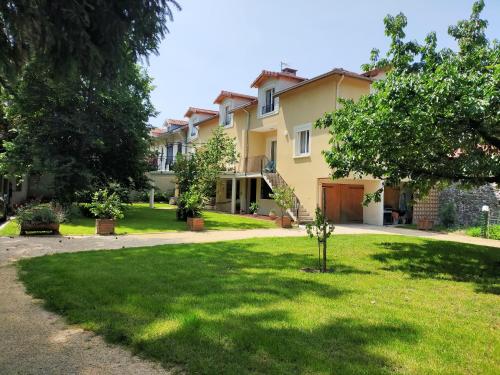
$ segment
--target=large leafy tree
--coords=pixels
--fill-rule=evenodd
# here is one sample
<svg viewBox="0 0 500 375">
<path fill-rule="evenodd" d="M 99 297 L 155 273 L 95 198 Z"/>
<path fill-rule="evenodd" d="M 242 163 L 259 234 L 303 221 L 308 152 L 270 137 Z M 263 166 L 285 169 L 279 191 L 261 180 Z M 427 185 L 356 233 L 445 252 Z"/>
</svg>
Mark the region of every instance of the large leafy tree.
<svg viewBox="0 0 500 375">
<path fill-rule="evenodd" d="M 155 112 L 149 97 L 152 88 L 150 79 L 132 60 L 120 70 L 115 80 L 92 80 L 84 78 L 75 68 L 62 79 L 52 79 L 53 75 L 50 65 L 38 59 L 28 64 L 14 89 L 15 95 L 4 96 L 4 108 L 10 127 L 8 140 L 4 141 L 4 152 L 0 154 L 0 172 L 8 175 L 43 174 L 52 176 L 54 196 L 61 202 L 71 202 L 79 191 L 92 190 L 115 182 L 129 188 L 143 188 L 147 183 L 144 173 L 148 167 L 146 162 L 149 151 L 148 120 Z"/>
<path fill-rule="evenodd" d="M 437 48 L 437 42 L 435 33 L 428 34 L 424 43 L 405 41 L 406 17 L 402 14 L 385 17 L 385 32 L 391 41 L 387 56 L 381 59 L 377 50 L 372 51 L 372 62 L 364 66 L 365 70 L 378 68 L 388 71 L 385 78 L 373 84 L 374 92 L 361 98 L 357 103 L 351 100 L 341 100 L 342 108 L 332 113 L 327 113 L 316 122 L 316 126 L 330 129 L 332 147 L 324 153 L 334 178 L 369 175 L 394 185 L 406 181 L 422 194 L 440 182 L 458 182 L 468 185 L 479 185 L 490 182 L 500 182 L 500 47 L 498 41 L 489 42 L 485 35 L 487 21 L 479 17 L 485 3 L 481 0 L 474 3 L 470 18 L 449 27 L 449 33 L 458 43 L 457 51 Z M 379 199 L 380 192 L 367 196 L 367 200 Z"/>
<path fill-rule="evenodd" d="M 24 65 L 34 57 L 43 57 L 56 75 L 64 74 L 69 70 L 75 68 L 86 76 L 112 75 L 122 66 L 126 66 L 131 56 L 134 61 L 151 53 L 156 53 L 161 40 L 168 31 L 167 21 L 173 19 L 173 9 L 181 10 L 177 0 L 151 0 L 147 1 L 127 0 L 93 0 L 79 1 L 57 0 L 7 0 L 0 3 L 0 84 L 7 86 L 21 72 Z"/>
</svg>

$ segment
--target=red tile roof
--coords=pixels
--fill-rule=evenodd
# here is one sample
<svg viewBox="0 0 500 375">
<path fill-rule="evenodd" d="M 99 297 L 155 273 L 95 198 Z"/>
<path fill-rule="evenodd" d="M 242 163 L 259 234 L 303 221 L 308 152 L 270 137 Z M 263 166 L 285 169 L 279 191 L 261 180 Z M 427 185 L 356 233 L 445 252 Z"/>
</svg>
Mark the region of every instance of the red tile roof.
<svg viewBox="0 0 500 375">
<path fill-rule="evenodd" d="M 151 136 L 159 136 L 167 132 L 167 129 L 165 128 L 153 128 L 150 132 Z"/>
<path fill-rule="evenodd" d="M 218 115 L 218 111 L 211 110 L 198 108 L 193 107 L 189 107 L 187 111 L 184 116 L 187 117 L 191 117 L 192 114 L 201 114 Z"/>
<path fill-rule="evenodd" d="M 167 119 L 166 123 L 170 125 L 183 126 L 187 126 L 188 124 L 188 122 L 184 120 L 171 119 Z"/>
<path fill-rule="evenodd" d="M 222 90 L 215 100 L 213 104 L 220 104 L 226 98 L 235 98 L 249 100 L 253 100 L 257 98 L 254 96 L 243 94 L 227 91 Z"/>
<path fill-rule="evenodd" d="M 257 88 L 263 84 L 264 82 L 270 78 L 283 78 L 293 80 L 300 82 L 306 80 L 306 78 L 300 77 L 295 75 L 295 74 L 287 72 L 275 72 L 271 71 L 263 70 L 259 76 L 252 82 L 251 87 L 253 88 Z"/>
<path fill-rule="evenodd" d="M 275 93 L 275 96 L 279 96 L 284 93 L 306 85 L 330 76 L 337 75 L 342 76 L 342 75 L 353 78 L 369 82 L 373 82 L 373 79 L 360 74 L 354 72 L 348 71 L 342 68 L 335 68 L 330 71 L 310 79 L 304 80 L 296 84 Z"/>
</svg>

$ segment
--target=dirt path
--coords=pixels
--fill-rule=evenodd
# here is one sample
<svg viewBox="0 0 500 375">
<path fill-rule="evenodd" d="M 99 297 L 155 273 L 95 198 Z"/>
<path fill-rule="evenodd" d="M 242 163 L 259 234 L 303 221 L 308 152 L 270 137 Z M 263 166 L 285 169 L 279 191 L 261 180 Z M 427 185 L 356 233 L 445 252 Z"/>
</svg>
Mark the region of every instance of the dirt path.
<svg viewBox="0 0 500 375">
<path fill-rule="evenodd" d="M 93 236 L 69 237 L 42 236 L 9 238 L 0 236 L 0 374 L 161 374 L 169 373 L 156 363 L 140 359 L 121 347 L 106 344 L 102 338 L 75 327 L 69 327 L 59 316 L 45 311 L 38 302 L 26 294 L 23 286 L 16 278 L 15 266 L 11 263 L 21 258 L 64 252 L 107 249 L 120 249 L 124 247 L 150 246 L 163 244 L 186 243 L 196 243 L 259 237 L 304 236 L 305 230 L 264 229 L 240 231 L 214 231 L 199 233 L 186 232 L 138 235 L 99 237 Z M 362 225 L 337 225 L 335 234 L 398 234 L 500 247 L 500 241 L 488 240 L 463 236 L 416 231 L 397 228 Z"/>
</svg>

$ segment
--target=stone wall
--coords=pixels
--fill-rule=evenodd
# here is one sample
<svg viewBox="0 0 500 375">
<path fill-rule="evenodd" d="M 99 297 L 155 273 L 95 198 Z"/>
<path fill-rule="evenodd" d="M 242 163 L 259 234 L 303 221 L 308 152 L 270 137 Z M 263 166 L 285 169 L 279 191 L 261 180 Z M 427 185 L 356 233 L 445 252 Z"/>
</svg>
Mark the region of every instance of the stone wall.
<svg viewBox="0 0 500 375">
<path fill-rule="evenodd" d="M 492 211 L 494 210 L 498 210 L 499 204 L 495 188 L 491 185 L 485 185 L 475 189 L 467 190 L 456 185 L 454 185 L 443 190 L 439 194 L 439 206 L 442 207 L 446 204 L 451 203 L 455 206 L 457 217 L 457 224 L 460 226 L 472 226 L 477 225 L 481 214 L 481 209 L 483 205 L 488 205 Z"/>
</svg>

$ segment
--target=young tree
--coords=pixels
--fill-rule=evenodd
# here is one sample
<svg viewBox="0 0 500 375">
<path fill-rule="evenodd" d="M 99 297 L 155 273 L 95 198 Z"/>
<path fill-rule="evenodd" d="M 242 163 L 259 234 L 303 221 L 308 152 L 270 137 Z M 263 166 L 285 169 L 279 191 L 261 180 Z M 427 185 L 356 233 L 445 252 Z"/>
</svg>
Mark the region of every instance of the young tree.
<svg viewBox="0 0 500 375">
<path fill-rule="evenodd" d="M 474 3 L 470 19 L 462 21 L 449 28 L 449 33 L 458 42 L 458 52 L 447 49 L 437 50 L 436 34 L 430 33 L 423 44 L 404 41 L 407 18 L 402 14 L 385 17 L 385 31 L 392 41 L 386 58 L 378 60 L 378 50 L 372 51 L 372 63 L 364 66 L 365 70 L 376 68 L 388 69 L 386 78 L 374 83 L 375 92 L 362 98 L 357 102 L 350 100 L 341 100 L 342 108 L 332 113 L 327 113 L 315 123 L 316 127 L 329 128 L 331 136 L 331 149 L 324 153 L 334 178 L 368 175 L 385 180 L 387 184 L 396 185 L 405 180 L 422 194 L 440 182 L 458 182 L 468 185 L 480 185 L 490 182 L 500 182 L 500 46 L 498 41 L 489 42 L 485 35 L 487 21 L 479 18 L 485 3 L 481 0 Z M 380 198 L 381 189 L 375 194 L 367 196 L 367 201 Z"/>
<path fill-rule="evenodd" d="M 198 165 L 198 179 L 197 183 L 200 187 L 200 191 L 207 197 L 214 197 L 216 193 L 216 182 L 222 172 L 230 170 L 234 165 L 238 158 L 238 154 L 236 151 L 236 146 L 235 139 L 228 136 L 222 126 L 217 126 L 213 131 L 211 136 L 207 142 L 196 150 Z"/>
<path fill-rule="evenodd" d="M 203 199 L 216 196 L 216 183 L 221 173 L 225 171 L 236 162 L 238 155 L 236 151 L 235 139 L 228 136 L 225 132 L 223 126 L 217 126 L 213 131 L 211 136 L 206 144 L 199 146 L 194 154 L 178 157 L 173 168 L 176 176 L 177 182 L 181 196 L 178 203 L 177 216 L 178 220 L 186 220 L 188 212 L 183 202 L 182 195 L 187 192 L 196 190 L 197 194 L 201 194 Z"/>
<path fill-rule="evenodd" d="M 22 77 L 15 89 L 15 96 L 7 96 L 6 116 L 10 124 L 9 140 L 4 141 L 5 151 L 0 153 L 0 173 L 17 176 L 28 174 L 46 174 L 54 177 L 53 189 L 56 199 L 63 203 L 71 202 L 78 191 L 95 189 L 115 182 L 129 188 L 142 189 L 148 184 L 144 173 L 148 168 L 146 160 L 149 153 L 149 117 L 155 114 L 149 96 L 152 89 L 151 79 L 130 60 L 114 80 L 93 81 L 81 76 L 75 68 L 63 79 L 53 80 L 51 68 L 42 61 L 34 60 L 24 68 Z"/>
<path fill-rule="evenodd" d="M 313 223 L 306 226 L 307 232 L 310 238 L 316 237 L 318 246 L 318 257 L 319 269 L 323 272 L 327 272 L 327 243 L 328 239 L 333 232 L 334 226 L 329 224 L 327 218 L 318 206 L 315 211 L 315 219 Z M 321 260 L 321 249 L 322 247 L 322 263 Z"/>
</svg>

